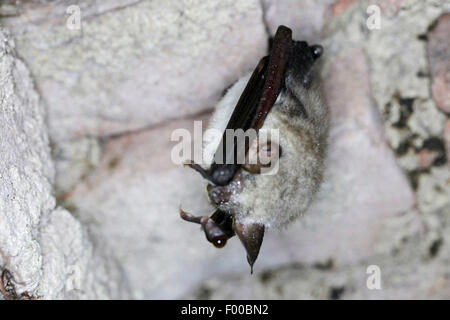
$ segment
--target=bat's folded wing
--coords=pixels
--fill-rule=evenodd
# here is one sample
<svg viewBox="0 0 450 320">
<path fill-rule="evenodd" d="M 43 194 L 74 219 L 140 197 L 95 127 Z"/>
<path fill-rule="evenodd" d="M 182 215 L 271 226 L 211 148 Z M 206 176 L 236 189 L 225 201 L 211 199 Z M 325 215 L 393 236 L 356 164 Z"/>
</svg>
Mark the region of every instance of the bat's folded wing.
<svg viewBox="0 0 450 320">
<path fill-rule="evenodd" d="M 262 58 L 254 71 L 237 104 L 232 114 L 217 150 L 214 156 L 214 161 L 208 171 L 203 170 L 200 166 L 193 164 L 188 164 L 201 173 L 204 178 L 214 185 L 225 185 L 232 179 L 242 163 L 238 162 L 238 155 L 247 153 L 251 141 L 245 142 L 245 139 L 235 139 L 234 135 L 227 136 L 227 129 L 236 130 L 241 129 L 245 132 L 249 129 L 254 129 L 256 133 L 262 126 L 264 121 L 274 104 L 283 86 L 283 79 L 292 44 L 292 33 L 290 29 L 281 25 L 278 29 L 273 42 L 274 44 L 269 56 Z M 227 141 L 230 137 L 234 141 Z"/>
</svg>

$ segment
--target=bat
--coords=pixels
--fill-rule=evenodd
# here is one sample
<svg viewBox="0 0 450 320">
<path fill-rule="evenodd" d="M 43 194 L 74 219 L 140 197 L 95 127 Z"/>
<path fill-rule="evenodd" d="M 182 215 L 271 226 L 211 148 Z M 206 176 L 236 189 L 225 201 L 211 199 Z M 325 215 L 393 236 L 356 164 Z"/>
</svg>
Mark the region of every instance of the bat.
<svg viewBox="0 0 450 320">
<path fill-rule="evenodd" d="M 212 216 L 195 216 L 180 209 L 180 217 L 187 221 L 200 224 L 208 241 L 218 248 L 225 246 L 227 240 L 237 235 L 246 250 L 248 263 L 253 274 L 253 266 L 258 256 L 266 229 L 272 228 L 279 229 L 286 226 L 306 211 L 313 200 L 322 180 L 329 122 L 328 108 L 322 99 L 319 80 L 314 71 L 315 62 L 324 53 L 321 45 L 310 46 L 304 41 L 292 41 L 292 32 L 288 27 L 279 26 L 275 35 L 270 54 L 260 60 L 253 73 L 241 79 L 229 90 L 218 104 L 210 122 L 210 127 L 224 132 L 221 137 L 204 137 L 203 164 L 189 162 L 185 164 L 199 172 L 205 181 L 209 200 L 216 209 Z M 255 136 L 239 141 L 227 134 L 230 130 L 235 131 L 240 130 L 257 132 Z M 278 165 L 275 174 L 262 174 L 262 170 L 269 165 L 259 160 L 263 149 L 270 166 L 276 161 Z M 277 141 L 271 140 L 263 141 L 259 139 L 263 130 L 275 130 L 279 133 Z M 245 162 L 239 161 L 239 152 L 245 155 Z M 258 160 L 249 164 L 249 158 Z"/>
</svg>

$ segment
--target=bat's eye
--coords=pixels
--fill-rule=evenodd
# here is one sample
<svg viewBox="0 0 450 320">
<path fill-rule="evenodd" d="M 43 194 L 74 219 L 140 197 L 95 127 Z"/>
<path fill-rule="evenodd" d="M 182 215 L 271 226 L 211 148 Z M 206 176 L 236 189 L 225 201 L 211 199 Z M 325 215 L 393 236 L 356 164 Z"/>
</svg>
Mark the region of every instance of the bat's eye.
<svg viewBox="0 0 450 320">
<path fill-rule="evenodd" d="M 212 241 L 215 247 L 220 248 L 224 247 L 227 241 L 227 237 L 224 235 L 222 236 L 218 236 L 213 239 L 213 241 Z"/>
<path fill-rule="evenodd" d="M 320 45 L 314 45 L 309 48 L 311 48 L 311 52 L 315 60 L 316 59 L 317 59 L 322 55 L 323 51 L 323 47 Z"/>
</svg>

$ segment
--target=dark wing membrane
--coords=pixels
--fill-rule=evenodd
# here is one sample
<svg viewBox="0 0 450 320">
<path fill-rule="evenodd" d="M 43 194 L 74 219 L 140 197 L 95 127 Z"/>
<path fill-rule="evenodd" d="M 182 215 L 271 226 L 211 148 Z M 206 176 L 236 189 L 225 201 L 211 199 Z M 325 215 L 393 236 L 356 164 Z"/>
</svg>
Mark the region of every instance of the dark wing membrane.
<svg viewBox="0 0 450 320">
<path fill-rule="evenodd" d="M 263 91 L 265 81 L 264 80 L 264 75 L 267 69 L 269 58 L 267 55 L 266 57 L 262 58 L 254 71 L 239 100 L 227 125 L 227 129 L 235 129 L 242 128 L 244 131 L 250 128 Z"/>
<path fill-rule="evenodd" d="M 257 131 L 261 128 L 267 115 L 273 106 L 283 85 L 283 78 L 290 52 L 292 48 L 292 31 L 288 28 L 284 26 L 280 26 L 277 30 L 274 40 L 274 45 L 269 57 L 264 57 L 259 63 L 252 75 L 237 104 L 229 121 L 226 129 L 242 129 L 244 132 L 251 128 Z M 225 150 L 227 145 L 227 135 L 225 130 L 221 141 L 215 154 L 213 163 L 208 171 L 203 170 L 199 165 L 191 163 L 187 164 L 201 173 L 203 177 L 213 184 L 218 185 L 225 185 L 232 179 L 239 168 L 240 164 L 237 163 L 238 149 L 242 147 L 237 145 L 239 141 L 233 137 L 234 141 L 228 143 L 233 145 L 233 149 L 229 149 Z M 245 142 L 244 149 L 246 155 L 251 141 Z M 232 155 L 233 151 L 234 158 L 230 159 Z"/>
<path fill-rule="evenodd" d="M 281 25 L 277 30 L 274 40 L 274 46 L 269 57 L 265 57 L 260 61 L 241 96 L 227 125 L 227 129 L 242 129 L 245 131 L 251 128 L 257 131 L 262 127 L 264 121 L 274 104 L 282 87 L 282 82 L 292 45 L 292 30 Z M 214 162 L 210 169 L 210 175 L 214 184 L 224 185 L 232 179 L 239 167 L 237 162 L 238 148 L 244 147 L 244 155 L 248 151 L 251 141 L 233 141 L 234 150 L 227 150 L 228 154 L 225 149 L 227 145 L 227 136 L 225 131 L 215 155 L 215 159 L 220 158 L 221 164 Z M 234 158 L 231 164 L 227 164 L 227 159 L 230 160 L 230 151 L 233 151 Z M 244 146 L 237 146 L 238 142 L 244 143 Z"/>
<path fill-rule="evenodd" d="M 253 124 L 250 126 L 254 129 L 259 130 L 262 126 L 267 115 L 270 111 L 274 104 L 282 87 L 283 78 L 289 57 L 289 54 L 292 48 L 292 30 L 284 26 L 279 26 L 274 39 L 274 46 L 271 52 L 269 62 L 268 68 L 266 72 L 266 79 L 261 99 L 255 114 Z"/>
<path fill-rule="evenodd" d="M 250 128 L 254 120 L 256 111 L 260 102 L 263 92 L 265 81 L 265 73 L 267 72 L 269 57 L 267 56 L 260 60 L 240 97 L 227 125 L 226 129 L 242 129 L 245 131 Z M 230 149 L 228 154 L 225 149 L 227 145 L 226 130 L 223 134 L 221 141 L 215 153 L 213 162 L 209 170 L 205 170 L 199 165 L 192 162 L 186 164 L 198 172 L 210 183 L 216 185 L 225 185 L 231 180 L 239 167 L 237 164 L 237 141 L 233 141 L 234 155 L 234 159 L 227 164 L 227 156 L 230 156 Z"/>
<path fill-rule="evenodd" d="M 255 69 L 239 99 L 227 125 L 226 129 L 242 129 L 245 131 L 250 128 L 254 120 L 254 116 L 263 93 L 265 75 L 268 65 L 269 58 L 267 57 L 262 58 Z M 215 160 L 211 168 L 212 171 L 217 170 L 224 165 L 226 166 L 227 153 L 225 151 L 227 144 L 226 130 L 223 134 L 221 142 L 219 145 L 215 155 Z M 234 155 L 236 160 L 237 153 L 236 150 L 236 140 L 233 144 L 235 149 Z M 215 161 L 221 158 L 219 164 Z M 223 152 L 219 153 L 219 152 L 221 147 Z"/>
</svg>

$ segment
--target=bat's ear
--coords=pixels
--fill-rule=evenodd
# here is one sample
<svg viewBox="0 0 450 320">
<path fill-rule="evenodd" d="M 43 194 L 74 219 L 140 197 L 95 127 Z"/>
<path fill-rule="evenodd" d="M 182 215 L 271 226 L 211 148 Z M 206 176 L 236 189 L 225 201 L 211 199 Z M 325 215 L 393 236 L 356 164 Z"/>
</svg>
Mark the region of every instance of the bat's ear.
<svg viewBox="0 0 450 320">
<path fill-rule="evenodd" d="M 316 60 L 323 54 L 323 47 L 320 45 L 314 45 L 310 47 L 311 52 L 315 61 Z"/>
<path fill-rule="evenodd" d="M 245 224 L 241 223 L 234 217 L 233 225 L 234 231 L 238 236 L 246 250 L 247 254 L 247 260 L 251 268 L 251 273 L 253 273 L 253 266 L 258 256 L 263 239 L 265 229 L 264 225 L 256 223 L 249 224 Z"/>
</svg>

